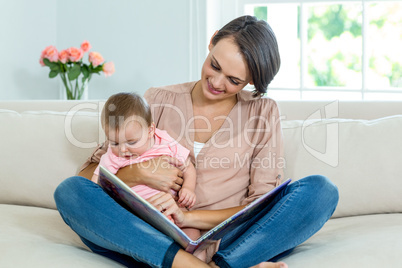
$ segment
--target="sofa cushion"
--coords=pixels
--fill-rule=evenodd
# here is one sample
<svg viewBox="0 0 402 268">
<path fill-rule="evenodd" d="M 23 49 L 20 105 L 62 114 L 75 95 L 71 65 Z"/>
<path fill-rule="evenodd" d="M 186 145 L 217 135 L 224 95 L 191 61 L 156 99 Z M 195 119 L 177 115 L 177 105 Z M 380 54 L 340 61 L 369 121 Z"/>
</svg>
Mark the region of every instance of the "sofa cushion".
<svg viewBox="0 0 402 268">
<path fill-rule="evenodd" d="M 402 214 L 384 214 L 330 219 L 318 233 L 295 249 L 292 254 L 283 259 L 290 267 L 308 268 L 368 267 L 397 267 L 400 263 L 400 250 L 402 246 Z M 118 263 L 96 254 L 90 252 L 75 233 L 65 224 L 56 210 L 42 208 L 0 204 L 0 228 L 2 232 L 0 247 L 2 254 L 0 261 L 0 267 L 106 267 L 122 267 Z M 21 251 L 29 254 L 21 255 Z"/>
<path fill-rule="evenodd" d="M 308 175 L 319 174 L 329 177 L 339 188 L 340 198 L 334 217 L 379 213 L 402 212 L 402 125 L 402 115 L 398 115 L 373 120 L 324 119 L 320 120 L 292 121 L 283 121 L 282 125 L 284 137 L 286 165 L 285 175 L 294 179 L 299 179 Z"/>
<path fill-rule="evenodd" d="M 7 110 L 0 110 L 1 140 L 2 138 L 0 160 L 2 168 L 0 172 L 0 203 L 38 206 L 50 208 L 55 208 L 53 193 L 58 184 L 67 177 L 75 175 L 79 167 L 93 151 L 100 140 L 104 141 L 103 131 L 101 131 L 97 113 L 75 111 L 65 112 L 54 112 L 44 111 L 19 113 Z"/>
<path fill-rule="evenodd" d="M 402 248 L 402 214 L 383 214 L 381 215 L 370 215 L 332 219 L 328 221 L 320 231 L 300 246 L 296 247 L 292 254 L 282 260 L 290 267 L 307 268 L 319 268 L 362 267 L 367 268 L 390 267 L 400 267 L 401 263 L 400 253 Z"/>
<path fill-rule="evenodd" d="M 0 267 L 28 267 L 32 268 L 53 267 L 63 267 L 67 268 L 74 267 L 124 267 L 117 263 L 102 256 L 92 253 L 82 242 L 78 236 L 64 223 L 57 210 L 34 207 L 11 205 L 0 204 L 0 223 L 1 237 L 0 250 L 1 254 L 0 263 Z"/>
</svg>

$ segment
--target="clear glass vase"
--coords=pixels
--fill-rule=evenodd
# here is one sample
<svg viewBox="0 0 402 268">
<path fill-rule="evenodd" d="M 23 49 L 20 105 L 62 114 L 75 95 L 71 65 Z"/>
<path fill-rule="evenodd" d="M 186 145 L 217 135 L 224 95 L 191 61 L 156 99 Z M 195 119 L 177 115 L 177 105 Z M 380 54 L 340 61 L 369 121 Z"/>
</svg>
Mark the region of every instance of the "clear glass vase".
<svg viewBox="0 0 402 268">
<path fill-rule="evenodd" d="M 84 79 L 84 81 L 80 75 L 77 79 L 70 81 L 66 75 L 62 73 L 60 73 L 61 78 L 60 89 L 60 94 L 59 92 L 60 99 L 65 100 L 87 100 L 88 98 L 88 89 L 89 79 Z"/>
</svg>

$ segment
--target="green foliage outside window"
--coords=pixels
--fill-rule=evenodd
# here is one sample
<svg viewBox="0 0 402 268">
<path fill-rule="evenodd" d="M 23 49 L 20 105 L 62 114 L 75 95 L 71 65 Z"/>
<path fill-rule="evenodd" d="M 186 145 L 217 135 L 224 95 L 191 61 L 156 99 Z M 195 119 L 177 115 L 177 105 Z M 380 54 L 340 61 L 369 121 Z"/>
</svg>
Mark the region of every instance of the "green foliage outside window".
<svg viewBox="0 0 402 268">
<path fill-rule="evenodd" d="M 263 20 L 267 20 L 267 6 L 256 6 L 258 7 L 254 7 L 254 16 L 255 16 L 259 19 Z"/>
<path fill-rule="evenodd" d="M 328 41 L 335 37 L 340 37 L 343 33 L 347 31 L 351 33 L 354 37 L 361 36 L 361 23 L 355 20 L 348 17 L 348 11 L 343 5 L 337 4 L 339 5 L 332 5 L 327 8 L 323 15 L 319 15 L 312 9 L 311 15 L 308 20 L 309 29 L 308 34 L 308 39 L 311 40 L 318 32 L 322 32 Z"/>
<path fill-rule="evenodd" d="M 362 63 L 362 3 L 350 3 L 348 4 L 318 4 L 307 6 L 307 46 L 308 76 L 305 80 L 308 86 L 361 87 Z M 368 80 L 366 84 L 369 88 L 379 89 L 391 87 L 402 88 L 402 2 L 393 2 L 380 2 L 368 4 L 365 15 L 368 19 L 368 26 L 365 46 L 369 62 L 366 76 Z M 260 19 L 269 20 L 269 5 L 267 6 L 255 6 L 254 15 Z"/>
</svg>

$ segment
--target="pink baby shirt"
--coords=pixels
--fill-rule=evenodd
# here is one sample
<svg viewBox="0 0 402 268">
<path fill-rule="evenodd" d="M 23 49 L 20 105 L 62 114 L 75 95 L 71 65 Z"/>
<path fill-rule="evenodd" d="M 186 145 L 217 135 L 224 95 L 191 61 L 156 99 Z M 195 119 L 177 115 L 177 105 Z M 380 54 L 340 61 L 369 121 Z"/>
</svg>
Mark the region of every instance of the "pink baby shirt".
<svg viewBox="0 0 402 268">
<path fill-rule="evenodd" d="M 143 162 L 159 156 L 166 155 L 177 158 L 180 161 L 184 163 L 189 155 L 190 151 L 178 143 L 171 137 L 170 137 L 166 131 L 162 130 L 156 128 L 154 138 L 155 138 L 155 142 L 152 148 L 151 148 L 143 154 L 136 158 L 130 159 L 125 158 L 114 155 L 109 147 L 107 151 L 101 158 L 99 164 L 106 168 L 115 175 L 120 168 L 128 165 Z M 156 190 L 145 185 L 138 185 L 131 188 L 142 197 L 146 199 L 160 192 L 159 190 Z M 94 174 L 99 175 L 99 165 L 94 172 Z"/>
</svg>

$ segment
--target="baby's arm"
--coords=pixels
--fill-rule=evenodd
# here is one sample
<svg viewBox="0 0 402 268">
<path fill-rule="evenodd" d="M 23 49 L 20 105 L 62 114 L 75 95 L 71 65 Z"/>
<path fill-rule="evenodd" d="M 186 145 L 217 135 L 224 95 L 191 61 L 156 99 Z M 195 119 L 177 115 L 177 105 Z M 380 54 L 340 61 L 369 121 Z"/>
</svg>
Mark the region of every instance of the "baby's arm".
<svg viewBox="0 0 402 268">
<path fill-rule="evenodd" d="M 196 199 L 195 193 L 196 179 L 196 170 L 194 166 L 191 162 L 189 158 L 187 158 L 185 165 L 186 165 L 186 169 L 184 170 L 183 177 L 183 184 L 181 189 L 179 192 L 179 198 L 178 202 L 181 207 L 185 207 L 190 208 L 194 206 Z"/>
</svg>

